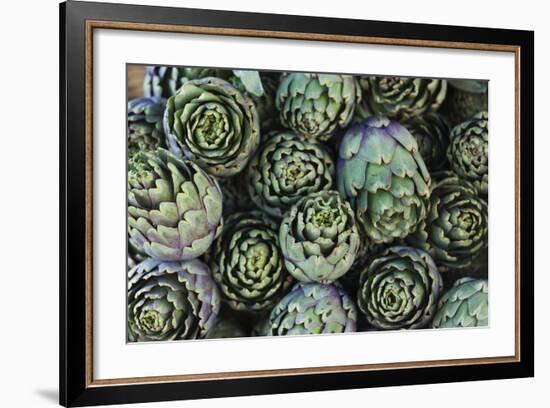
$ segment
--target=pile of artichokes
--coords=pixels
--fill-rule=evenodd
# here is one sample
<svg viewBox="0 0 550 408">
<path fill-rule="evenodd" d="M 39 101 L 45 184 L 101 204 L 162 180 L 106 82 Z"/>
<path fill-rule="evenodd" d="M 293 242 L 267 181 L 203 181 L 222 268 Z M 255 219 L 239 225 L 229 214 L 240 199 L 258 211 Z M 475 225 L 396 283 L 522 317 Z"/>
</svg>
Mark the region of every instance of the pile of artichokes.
<svg viewBox="0 0 550 408">
<path fill-rule="evenodd" d="M 190 67 L 148 66 L 143 73 L 143 93 L 129 97 L 127 111 L 127 232 L 127 340 L 136 342 L 259 336 L 277 336 L 387 330 L 488 326 L 488 81 L 291 72 L 271 72 Z"/>
</svg>

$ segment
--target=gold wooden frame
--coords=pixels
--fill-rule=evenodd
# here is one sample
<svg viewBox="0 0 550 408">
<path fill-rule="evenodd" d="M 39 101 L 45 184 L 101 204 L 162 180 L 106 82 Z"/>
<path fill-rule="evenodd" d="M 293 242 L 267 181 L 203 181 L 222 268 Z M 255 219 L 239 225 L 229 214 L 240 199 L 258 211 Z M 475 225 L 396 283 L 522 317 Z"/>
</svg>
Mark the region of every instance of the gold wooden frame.
<svg viewBox="0 0 550 408">
<path fill-rule="evenodd" d="M 520 145 L 520 47 L 511 45 L 386 38 L 375 37 L 255 30 L 156 24 L 92 20 L 87 20 L 85 32 L 86 52 L 86 117 L 85 152 L 86 156 L 85 171 L 86 223 L 85 260 L 86 311 L 85 384 L 86 388 L 103 386 L 209 380 L 220 380 L 242 378 L 265 377 L 344 372 L 433 367 L 479 364 L 512 363 L 521 361 L 520 350 L 520 214 L 520 163 L 519 159 Z M 93 379 L 93 372 L 93 33 L 93 29 L 115 29 L 136 31 L 177 33 L 287 39 L 389 45 L 508 52 L 514 53 L 515 61 L 515 242 L 516 246 L 515 259 L 515 351 L 514 356 L 489 357 L 390 363 L 329 366 L 213 373 L 107 379 Z"/>
</svg>

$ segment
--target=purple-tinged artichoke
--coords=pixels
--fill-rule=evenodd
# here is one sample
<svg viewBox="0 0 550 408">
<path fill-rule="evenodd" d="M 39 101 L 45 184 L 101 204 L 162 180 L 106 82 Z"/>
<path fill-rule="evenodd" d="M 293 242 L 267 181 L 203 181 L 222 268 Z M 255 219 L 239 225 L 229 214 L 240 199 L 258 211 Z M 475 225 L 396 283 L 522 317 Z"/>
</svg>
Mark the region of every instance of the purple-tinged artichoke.
<svg viewBox="0 0 550 408">
<path fill-rule="evenodd" d="M 343 276 L 350 269 L 353 264 L 360 245 L 360 237 L 355 221 L 353 212 L 349 204 L 341 199 L 337 191 L 323 191 L 308 195 L 292 207 L 286 214 L 282 221 L 279 231 L 279 240 L 286 268 L 293 277 L 302 282 L 316 282 L 328 284 Z"/>
<path fill-rule="evenodd" d="M 160 149 L 153 153 L 140 152 L 130 159 L 128 165 L 128 226 L 131 243 L 141 252 L 153 258 L 165 261 L 187 260 L 195 258 L 203 254 L 222 230 L 222 193 L 216 180 L 203 171 L 200 167 L 188 160 L 181 160 L 165 150 Z"/>
<path fill-rule="evenodd" d="M 300 282 L 274 307 L 270 315 L 268 335 L 279 336 L 355 332 L 357 327 L 357 310 L 352 300 L 337 282 L 327 285 L 316 283 L 304 283 Z"/>
<path fill-rule="evenodd" d="M 388 243 L 395 239 L 403 238 L 415 230 L 418 224 L 426 217 L 429 201 L 431 180 L 428 171 L 420 154 L 416 140 L 401 124 L 383 117 L 372 116 L 347 131 L 341 142 L 337 167 L 337 179 L 338 189 L 342 197 L 349 201 L 355 213 L 356 222 L 370 243 Z"/>
<path fill-rule="evenodd" d="M 128 272 L 128 340 L 132 342 L 178 340 L 204 338 L 214 327 L 220 308 L 220 298 L 218 290 L 207 266 L 203 263 L 197 260 L 178 262 L 164 262 L 151 259 L 146 259 Z"/>
</svg>

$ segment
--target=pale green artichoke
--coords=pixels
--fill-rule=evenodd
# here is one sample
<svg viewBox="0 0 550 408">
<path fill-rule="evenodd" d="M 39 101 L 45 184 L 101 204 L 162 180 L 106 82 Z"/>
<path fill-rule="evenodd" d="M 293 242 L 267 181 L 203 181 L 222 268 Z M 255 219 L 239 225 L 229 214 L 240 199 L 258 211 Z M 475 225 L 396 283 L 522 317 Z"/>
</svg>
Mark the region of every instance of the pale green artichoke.
<svg viewBox="0 0 550 408">
<path fill-rule="evenodd" d="M 286 73 L 281 78 L 276 97 L 276 105 L 279 110 L 282 123 L 305 138 L 315 140 L 328 140 L 337 129 L 346 127 L 350 122 L 354 112 L 355 106 L 361 99 L 361 91 L 354 77 L 350 75 L 318 74 L 302 73 Z"/>
<path fill-rule="evenodd" d="M 399 238 L 403 238 L 415 230 L 417 226 L 426 216 L 428 210 L 430 191 L 430 176 L 419 151 L 417 143 L 413 136 L 400 124 L 383 117 L 372 116 L 347 131 L 341 142 L 337 167 L 337 179 L 338 189 L 342 197 L 350 202 L 361 230 L 371 243 L 386 243 Z"/>
<path fill-rule="evenodd" d="M 128 165 L 128 229 L 131 243 L 141 252 L 153 258 L 165 261 L 188 260 L 202 255 L 222 230 L 222 193 L 216 180 L 191 161 L 181 160 L 165 150 L 161 149 L 153 153 L 140 152 L 130 159 Z"/>
<path fill-rule="evenodd" d="M 452 170 L 462 178 L 472 183 L 480 194 L 484 195 L 488 195 L 488 171 L 489 167 L 488 158 L 488 116 L 487 112 L 479 112 L 470 119 L 454 127 L 450 136 L 451 141 L 447 151 L 447 155 Z"/>
<path fill-rule="evenodd" d="M 444 328 L 467 327 L 488 326 L 488 281 L 475 279 L 467 277 L 456 281 L 452 288 L 441 297 L 438 309 L 434 318 L 432 326 L 435 328 Z"/>
<path fill-rule="evenodd" d="M 452 172 L 438 172 L 433 174 L 433 187 L 430 200 L 431 205 L 427 217 L 420 224 L 417 230 L 406 238 L 408 244 L 421 248 L 429 252 L 442 272 L 453 271 L 470 271 L 484 254 L 488 244 L 488 211 L 487 202 L 478 196 L 475 187 L 467 181 L 462 179 Z"/>
<path fill-rule="evenodd" d="M 284 268 L 282 255 L 280 251 L 277 225 L 264 214 L 258 211 L 253 211 L 234 214 L 227 218 L 223 231 L 206 256 L 214 277 L 220 287 L 224 301 L 233 309 L 239 311 L 259 312 L 269 310 L 280 298 L 291 283 L 292 279 Z"/>
<path fill-rule="evenodd" d="M 250 98 L 239 91 L 227 81 L 218 78 L 209 77 L 187 82 L 181 86 L 175 95 L 168 99 L 164 119 L 164 127 L 169 148 L 175 154 L 193 160 L 209 173 L 216 176 L 227 177 L 234 175 L 243 169 L 256 150 L 260 140 L 258 115 L 254 104 Z"/>
<path fill-rule="evenodd" d="M 399 120 L 407 120 L 415 116 L 430 112 L 436 112 L 439 108 L 445 99 L 447 91 L 447 81 L 438 79 L 395 77 L 371 76 L 362 76 L 359 81 L 363 91 L 363 97 L 373 115 L 380 115 Z"/>
<path fill-rule="evenodd" d="M 428 253 L 422 250 L 410 247 L 394 246 L 387 249 L 366 266 L 361 275 L 361 281 L 358 296 L 358 305 L 371 325 L 380 329 L 413 329 L 425 327 L 432 321 L 440 294 L 443 288 L 443 282 L 436 265 Z"/>
<path fill-rule="evenodd" d="M 355 332 L 357 327 L 357 314 L 356 307 L 351 299 L 337 282 L 330 285 L 325 285 L 317 283 L 304 283 L 300 282 L 274 307 L 270 315 L 267 334 L 277 336 Z"/>
<path fill-rule="evenodd" d="M 151 259 L 147 259 L 128 272 L 128 340 L 132 342 L 178 340 L 204 338 L 214 327 L 220 308 L 220 298 L 218 290 L 206 265 L 197 260 L 178 262 L 164 262 Z"/>
<path fill-rule="evenodd" d="M 165 138 L 162 121 L 166 102 L 163 98 L 150 97 L 152 98 L 139 98 L 130 100 L 128 103 L 127 115 L 128 119 L 128 155 L 131 156 L 140 151 L 153 151 L 160 147 L 164 147 L 164 142 Z"/>
<path fill-rule="evenodd" d="M 333 187 L 335 167 L 332 159 L 326 150 L 321 145 L 299 138 L 292 132 L 286 132 L 268 134 L 262 146 L 250 163 L 247 169 L 247 181 L 249 193 L 252 200 L 258 207 L 272 216 L 279 218 L 294 204 L 307 195 L 314 192 L 329 190 Z"/>
<path fill-rule="evenodd" d="M 323 191 L 308 195 L 291 208 L 284 217 L 279 230 L 279 240 L 286 268 L 293 277 L 302 282 L 317 282 L 327 284 L 332 282 L 344 275 L 350 269 L 353 264 L 360 245 L 360 237 L 355 221 L 353 212 L 349 204 L 341 199 L 337 191 Z"/>
</svg>

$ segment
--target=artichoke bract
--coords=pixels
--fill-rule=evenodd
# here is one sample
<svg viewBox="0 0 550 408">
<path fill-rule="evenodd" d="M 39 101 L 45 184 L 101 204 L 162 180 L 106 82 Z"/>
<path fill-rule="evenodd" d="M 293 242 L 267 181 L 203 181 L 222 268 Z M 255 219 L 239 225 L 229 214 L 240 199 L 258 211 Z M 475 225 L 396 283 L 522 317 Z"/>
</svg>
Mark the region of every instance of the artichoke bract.
<svg viewBox="0 0 550 408">
<path fill-rule="evenodd" d="M 429 173 L 421 156 L 415 139 L 401 124 L 384 117 L 372 116 L 347 131 L 341 142 L 337 166 L 337 180 L 338 190 L 343 198 L 349 201 L 354 210 L 357 222 L 361 230 L 371 243 L 386 243 L 398 238 L 403 238 L 415 230 L 418 224 L 425 218 L 428 208 L 431 182 Z"/>
<path fill-rule="evenodd" d="M 169 149 L 175 154 L 193 160 L 212 175 L 226 177 L 234 175 L 243 169 L 258 147 L 260 137 L 258 113 L 252 100 L 228 82 L 218 78 L 208 77 L 187 82 L 180 87 L 176 94 L 168 99 L 164 117 L 164 128 Z"/>
<path fill-rule="evenodd" d="M 358 305 L 370 324 L 379 329 L 413 329 L 425 327 L 432 321 L 443 286 L 443 282 L 436 265 L 428 253 L 422 250 L 410 247 L 394 246 L 387 249 L 374 259 L 362 272 L 360 287 L 358 294 Z"/>
<path fill-rule="evenodd" d="M 220 297 L 219 292 L 207 266 L 203 263 L 197 260 L 178 262 L 164 262 L 151 259 L 146 259 L 128 272 L 128 340 L 132 342 L 177 340 L 205 338 L 214 326 L 220 309 Z"/>
<path fill-rule="evenodd" d="M 355 332 L 357 328 L 357 312 L 356 307 L 352 300 L 337 282 L 327 285 L 316 283 L 304 283 L 300 282 L 294 286 L 290 292 L 274 307 L 270 315 L 267 334 L 277 336 Z"/>
<path fill-rule="evenodd" d="M 438 309 L 434 318 L 432 326 L 434 328 L 475 327 L 488 325 L 488 281 L 466 277 L 456 281 L 452 288 L 441 297 Z"/>
<path fill-rule="evenodd" d="M 439 108 L 445 99 L 447 91 L 447 81 L 438 79 L 396 77 L 374 76 L 361 76 L 359 82 L 363 91 L 363 96 L 372 114 L 385 116 L 399 120 L 407 120 L 415 116 L 421 115 L 428 112 L 436 112 Z"/>
<path fill-rule="evenodd" d="M 217 181 L 192 162 L 180 159 L 165 150 L 160 149 L 152 153 L 141 152 L 129 159 L 128 166 L 128 228 L 131 244 L 141 252 L 153 258 L 165 261 L 188 260 L 202 255 L 222 230 L 222 194 Z"/>
<path fill-rule="evenodd" d="M 488 116 L 487 112 L 479 112 L 470 119 L 454 127 L 450 136 L 451 141 L 447 151 L 447 154 L 451 169 L 462 178 L 466 179 L 472 183 L 480 194 L 484 195 L 488 195 L 488 171 L 489 167 L 488 158 Z"/>
<path fill-rule="evenodd" d="M 353 265 L 360 243 L 360 237 L 354 218 L 353 212 L 349 204 L 341 199 L 337 191 L 324 191 L 308 195 L 290 209 L 284 217 L 279 230 L 279 239 L 287 270 L 296 279 L 303 282 L 317 282 L 326 284 L 330 283 L 344 275 Z"/>
<path fill-rule="evenodd" d="M 437 113 L 429 113 L 422 116 L 412 118 L 412 120 L 402 123 L 416 139 L 420 153 L 427 167 L 430 171 L 441 170 L 447 167 L 448 163 L 446 155 L 447 149 L 449 144 L 450 126 L 447 120 L 441 115 Z"/>
<path fill-rule="evenodd" d="M 406 238 L 408 244 L 424 249 L 431 254 L 441 271 L 469 271 L 483 254 L 488 244 L 488 210 L 487 203 L 477 195 L 475 187 L 467 181 L 462 179 L 452 172 L 433 172 L 434 182 L 430 200 L 431 206 L 426 219 L 421 222 L 417 230 Z"/>
<path fill-rule="evenodd" d="M 338 128 L 343 128 L 349 124 L 353 115 L 355 106 L 361 99 L 361 90 L 354 77 L 349 75 L 298 73 L 286 73 L 281 78 L 276 97 L 276 105 L 280 112 L 281 122 L 304 138 L 316 140 L 328 140 Z"/>
<path fill-rule="evenodd" d="M 282 255 L 279 246 L 277 225 L 264 214 L 258 211 L 252 211 L 233 214 L 227 218 L 223 231 L 206 256 L 214 277 L 220 287 L 223 300 L 233 309 L 239 311 L 257 312 L 269 310 L 280 298 L 291 283 L 292 278 L 284 268 Z"/>
<path fill-rule="evenodd" d="M 332 158 L 321 145 L 298 138 L 294 132 L 285 132 L 269 134 L 258 152 L 249 164 L 246 174 L 249 194 L 253 202 L 261 209 L 274 217 L 280 218 L 291 206 L 310 193 L 331 189 L 333 187 L 335 168 Z"/>
<path fill-rule="evenodd" d="M 128 121 L 128 153 L 130 157 L 138 151 L 153 151 L 160 147 L 164 147 L 164 141 L 165 137 L 164 133 L 162 120 L 166 102 L 163 98 L 152 97 L 150 98 L 138 98 L 129 101 L 127 113 Z"/>
<path fill-rule="evenodd" d="M 146 72 L 144 79 L 144 93 L 146 97 L 160 97 L 167 98 L 176 94 L 176 91 L 187 81 L 202 78 L 216 74 L 216 69 L 205 68 L 185 67 L 153 66 L 148 66 Z"/>
</svg>

